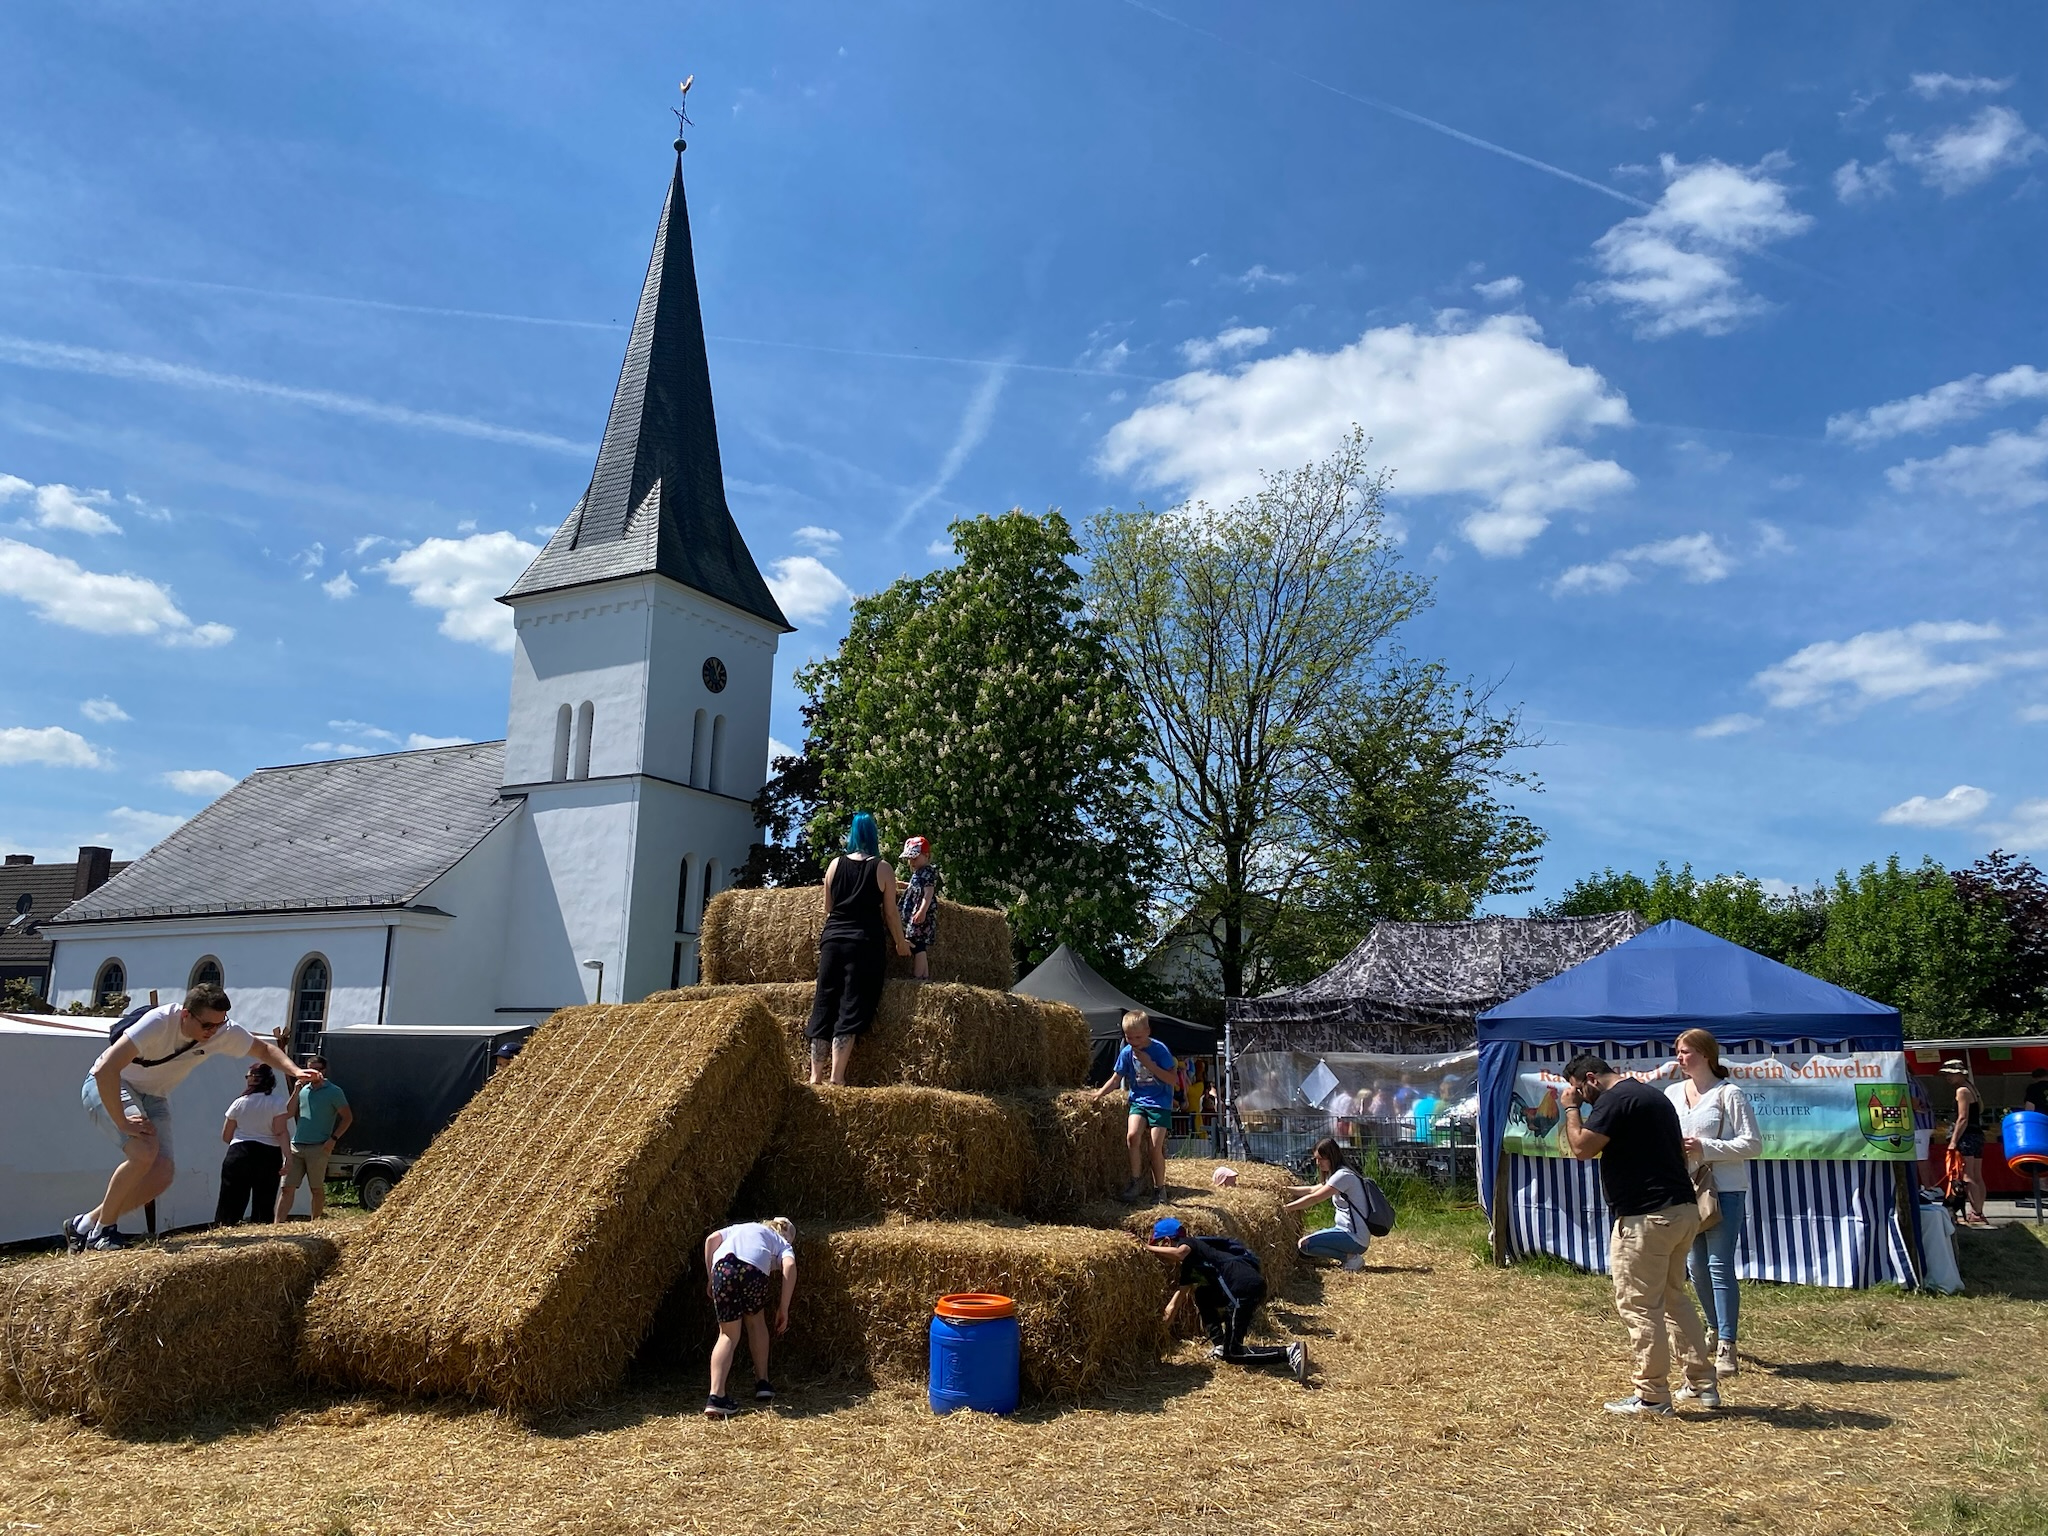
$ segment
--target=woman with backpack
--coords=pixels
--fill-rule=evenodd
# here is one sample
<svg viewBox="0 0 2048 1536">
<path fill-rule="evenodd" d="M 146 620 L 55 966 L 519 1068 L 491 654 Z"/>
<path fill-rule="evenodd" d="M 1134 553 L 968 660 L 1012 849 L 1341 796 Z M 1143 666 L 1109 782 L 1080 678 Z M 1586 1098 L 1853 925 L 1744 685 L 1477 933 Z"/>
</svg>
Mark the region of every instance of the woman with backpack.
<svg viewBox="0 0 2048 1536">
<path fill-rule="evenodd" d="M 1306 1258 L 1339 1262 L 1346 1271 L 1359 1271 L 1373 1235 L 1369 1221 L 1377 1189 L 1368 1190 L 1368 1183 L 1350 1164 L 1344 1149 L 1335 1139 L 1326 1137 L 1314 1146 L 1313 1155 L 1321 1180 L 1313 1186 L 1291 1186 L 1285 1210 L 1298 1211 L 1328 1199 L 1333 1205 L 1335 1225 L 1303 1235 L 1297 1249 Z"/>
<path fill-rule="evenodd" d="M 1689 1170 L 1710 1169 L 1721 1212 L 1719 1223 L 1695 1240 L 1689 1260 L 1690 1276 L 1710 1342 L 1715 1343 L 1717 1375 L 1723 1379 L 1738 1374 L 1736 1344 L 1740 1316 L 1735 1251 L 1743 1226 L 1750 1181 L 1748 1163 L 1761 1149 L 1760 1128 L 1751 1103 L 1721 1061 L 1718 1040 L 1705 1029 L 1693 1028 L 1679 1034 L 1675 1048 L 1681 1076 L 1664 1091 L 1678 1113 Z"/>
</svg>

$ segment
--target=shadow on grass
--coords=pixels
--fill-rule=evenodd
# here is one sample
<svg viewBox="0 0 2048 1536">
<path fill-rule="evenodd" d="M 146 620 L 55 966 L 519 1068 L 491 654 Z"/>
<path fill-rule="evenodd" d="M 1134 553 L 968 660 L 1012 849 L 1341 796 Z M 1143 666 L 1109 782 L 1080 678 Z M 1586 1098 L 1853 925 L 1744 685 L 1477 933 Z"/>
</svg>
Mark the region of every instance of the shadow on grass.
<svg viewBox="0 0 2048 1536">
<path fill-rule="evenodd" d="M 1957 1233 L 1957 1258 L 1967 1296 L 1995 1296 L 2024 1301 L 2048 1301 L 2048 1245 L 2025 1226 L 2008 1225 L 1987 1229 L 1959 1229 Z"/>
<path fill-rule="evenodd" d="M 1941 1383 L 1962 1379 L 1958 1372 L 1930 1370 L 1916 1367 L 1853 1364 L 1836 1360 L 1774 1362 L 1744 1351 L 1749 1360 L 1766 1371 L 1781 1378 L 1836 1384 L 1895 1383 Z"/>
<path fill-rule="evenodd" d="M 1779 1429 L 1798 1431 L 1883 1430 L 1892 1426 L 1896 1420 L 1887 1415 L 1844 1409 L 1824 1408 L 1806 1404 L 1776 1405 L 1734 1404 L 1709 1413 L 1704 1417 L 1753 1421 Z"/>
</svg>

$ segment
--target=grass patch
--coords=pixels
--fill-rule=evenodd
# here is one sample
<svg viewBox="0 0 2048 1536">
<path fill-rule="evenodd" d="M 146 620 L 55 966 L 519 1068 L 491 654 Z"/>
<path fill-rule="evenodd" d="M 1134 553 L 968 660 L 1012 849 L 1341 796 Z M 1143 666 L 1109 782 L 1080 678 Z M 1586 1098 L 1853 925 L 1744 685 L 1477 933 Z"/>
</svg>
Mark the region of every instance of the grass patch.
<svg viewBox="0 0 2048 1536">
<path fill-rule="evenodd" d="M 1913 1515 L 1911 1530 L 1931 1536 L 2048 1536 L 2048 1501 L 2026 1492 L 1992 1498 L 1952 1491 L 1918 1508 Z"/>
</svg>

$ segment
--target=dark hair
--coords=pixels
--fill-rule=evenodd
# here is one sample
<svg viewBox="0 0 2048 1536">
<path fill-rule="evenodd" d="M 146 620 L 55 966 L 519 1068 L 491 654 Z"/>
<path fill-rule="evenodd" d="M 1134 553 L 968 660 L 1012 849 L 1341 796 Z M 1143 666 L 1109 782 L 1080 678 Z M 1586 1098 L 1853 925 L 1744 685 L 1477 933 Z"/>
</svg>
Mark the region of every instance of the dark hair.
<svg viewBox="0 0 2048 1536">
<path fill-rule="evenodd" d="M 879 833 L 874 817 L 863 811 L 852 818 L 846 842 L 847 853 L 876 857 L 879 853 Z"/>
<path fill-rule="evenodd" d="M 313 1052 L 305 1058 L 304 1065 L 311 1067 L 316 1065 L 323 1070 L 327 1064 L 324 1055 L 318 1052 Z"/>
<path fill-rule="evenodd" d="M 258 1092 L 267 1095 L 274 1091 L 276 1084 L 276 1075 L 272 1067 L 265 1063 L 258 1062 L 249 1067 L 249 1073 L 257 1076 Z"/>
<path fill-rule="evenodd" d="M 2048 1067 L 2037 1067 L 2032 1070 L 2031 1077 L 2036 1078 L 2048 1078 Z"/>
<path fill-rule="evenodd" d="M 183 1006 L 188 1011 L 202 1011 L 226 1015 L 231 1009 L 229 997 L 218 983 L 203 982 L 193 986 L 188 990 Z"/>
<path fill-rule="evenodd" d="M 1565 1078 L 1574 1080 L 1585 1076 L 1611 1075 L 1614 1070 L 1606 1060 L 1595 1053 L 1582 1051 L 1571 1059 L 1564 1069 Z"/>
<path fill-rule="evenodd" d="M 1314 1157 L 1326 1163 L 1330 1172 L 1350 1167 L 1348 1156 L 1340 1143 L 1331 1137 L 1325 1137 L 1316 1143 L 1312 1151 Z"/>
</svg>

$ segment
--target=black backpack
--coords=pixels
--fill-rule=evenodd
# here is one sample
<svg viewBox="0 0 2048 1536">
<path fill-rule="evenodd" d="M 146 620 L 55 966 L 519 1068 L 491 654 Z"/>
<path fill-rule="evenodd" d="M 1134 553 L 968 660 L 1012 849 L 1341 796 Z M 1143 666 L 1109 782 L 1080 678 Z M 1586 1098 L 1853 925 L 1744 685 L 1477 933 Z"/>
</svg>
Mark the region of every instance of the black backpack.
<svg viewBox="0 0 2048 1536">
<path fill-rule="evenodd" d="M 153 1010 L 153 1005 L 144 1005 L 123 1015 L 109 1027 L 109 1044 L 117 1043 L 128 1029 L 145 1015 Z M 146 1068 L 151 1068 L 162 1065 L 198 1047 L 201 1042 L 196 1040 L 187 1040 L 176 1050 L 164 1057 L 151 1059 L 138 1056 L 133 1065 Z"/>
<path fill-rule="evenodd" d="M 1364 1209 L 1353 1208 L 1353 1218 L 1362 1222 L 1366 1230 L 1374 1237 L 1384 1237 L 1393 1230 L 1397 1219 L 1394 1207 L 1374 1180 L 1359 1173 L 1364 1196 Z M 1339 1192 L 1337 1196 L 1348 1204 L 1353 1204 L 1348 1197 Z"/>
</svg>

